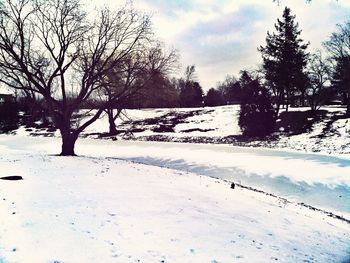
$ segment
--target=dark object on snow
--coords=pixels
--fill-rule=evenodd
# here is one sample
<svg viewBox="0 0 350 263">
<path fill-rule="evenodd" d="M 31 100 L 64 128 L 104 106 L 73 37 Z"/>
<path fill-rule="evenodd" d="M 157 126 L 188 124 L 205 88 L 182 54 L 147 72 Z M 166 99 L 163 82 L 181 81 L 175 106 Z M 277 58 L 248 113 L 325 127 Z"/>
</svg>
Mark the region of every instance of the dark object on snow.
<svg viewBox="0 0 350 263">
<path fill-rule="evenodd" d="M 191 128 L 193 129 L 188 129 L 180 131 L 183 133 L 187 133 L 196 131 L 201 132 L 206 132 L 216 130 L 214 129 L 207 129 L 195 128 Z"/>
<path fill-rule="evenodd" d="M 24 179 L 20 176 L 6 176 L 4 177 L 0 177 L 1 180 L 22 180 Z"/>
<path fill-rule="evenodd" d="M 152 128 L 152 131 L 157 132 L 174 132 L 174 130 L 170 125 L 166 125 L 160 124 L 159 126 L 154 128 L 153 130 Z"/>
<path fill-rule="evenodd" d="M 235 183 L 232 182 L 231 185 L 231 189 L 234 189 L 235 187 Z"/>
</svg>

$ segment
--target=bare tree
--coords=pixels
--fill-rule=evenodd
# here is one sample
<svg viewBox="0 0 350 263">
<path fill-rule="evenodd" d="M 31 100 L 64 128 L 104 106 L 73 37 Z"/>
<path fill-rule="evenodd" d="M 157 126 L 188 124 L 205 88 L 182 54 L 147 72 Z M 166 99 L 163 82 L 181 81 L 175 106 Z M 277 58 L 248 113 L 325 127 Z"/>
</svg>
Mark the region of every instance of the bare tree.
<svg viewBox="0 0 350 263">
<path fill-rule="evenodd" d="M 195 81 L 196 79 L 196 69 L 195 65 L 189 65 L 191 66 L 187 66 L 185 70 L 185 81 L 187 82 L 191 81 Z"/>
<path fill-rule="evenodd" d="M 347 23 L 337 25 L 337 31 L 331 34 L 329 38 L 324 44 L 327 50 L 331 55 L 331 57 L 335 63 L 333 70 L 333 74 L 332 79 L 333 85 L 341 92 L 345 93 L 346 97 L 347 110 L 346 114 L 350 117 L 350 21 L 345 22 Z"/>
<path fill-rule="evenodd" d="M 72 126 L 72 117 L 75 111 L 101 88 L 101 80 L 117 65 L 127 57 L 131 56 L 139 51 L 142 42 L 147 41 L 151 34 L 149 17 L 136 12 L 127 6 L 115 11 L 105 8 L 88 13 L 83 10 L 80 0 L 4 0 L 0 8 L 0 81 L 13 89 L 17 89 L 35 93 L 45 101 L 46 110 L 50 113 L 56 126 L 60 131 L 62 139 L 62 148 L 61 155 L 74 155 L 74 145 L 80 133 L 87 127 L 100 117 L 104 109 L 108 107 L 114 101 L 121 100 L 125 92 L 114 94 L 110 100 L 100 104 L 94 115 L 75 127 Z"/>
<path fill-rule="evenodd" d="M 176 67 L 178 59 L 177 51 L 173 49 L 168 52 L 165 52 L 160 43 L 158 42 L 150 46 L 145 46 L 138 52 L 126 57 L 113 67 L 102 81 L 102 88 L 100 92 L 105 99 L 108 106 L 105 110 L 107 114 L 109 123 L 109 135 L 116 135 L 117 131 L 115 122 L 125 108 L 130 106 L 129 100 L 133 100 L 134 98 L 147 95 L 149 91 L 149 85 L 160 75 L 165 76 L 173 72 Z M 117 100 L 113 99 L 115 94 L 119 94 L 123 91 L 123 96 Z"/>
<path fill-rule="evenodd" d="M 109 135 L 116 135 L 117 131 L 115 122 L 122 112 L 122 110 L 126 108 L 138 90 L 142 88 L 141 77 L 146 69 L 141 58 L 142 51 L 137 54 L 133 54 L 133 56 L 127 56 L 111 69 L 101 81 L 101 88 L 98 92 L 101 99 L 107 107 L 104 110 L 107 114 L 109 125 Z M 118 97 L 121 99 L 115 100 L 114 98 Z M 123 93 L 123 96 L 118 95 Z"/>
<path fill-rule="evenodd" d="M 331 67 L 329 61 L 323 58 L 321 51 L 317 50 L 314 54 L 311 55 L 307 68 L 307 72 L 309 80 L 309 84 L 306 90 L 306 94 L 312 111 L 317 111 L 326 101 L 330 99 L 331 92 L 330 88 L 331 74 Z"/>
<path fill-rule="evenodd" d="M 350 55 L 350 21 L 346 22 L 347 23 L 337 25 L 337 32 L 332 33 L 328 40 L 324 42 L 324 45 L 331 55 L 335 58 L 345 57 Z"/>
</svg>

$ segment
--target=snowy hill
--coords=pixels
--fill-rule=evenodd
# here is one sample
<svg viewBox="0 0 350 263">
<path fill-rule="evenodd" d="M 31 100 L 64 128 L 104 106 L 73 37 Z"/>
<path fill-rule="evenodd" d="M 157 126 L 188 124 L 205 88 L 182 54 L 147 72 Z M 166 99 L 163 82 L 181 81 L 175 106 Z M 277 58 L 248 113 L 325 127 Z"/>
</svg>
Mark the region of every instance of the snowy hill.
<svg viewBox="0 0 350 263">
<path fill-rule="evenodd" d="M 118 136 L 113 136 L 112 139 L 163 141 L 185 142 L 216 143 L 230 144 L 242 146 L 253 146 L 283 149 L 292 149 L 307 152 L 317 152 L 331 154 L 350 154 L 350 120 L 343 117 L 346 108 L 336 107 L 322 107 L 322 118 L 304 115 L 304 119 L 298 119 L 294 120 L 294 125 L 300 122 L 307 122 L 305 130 L 289 131 L 287 126 L 291 123 L 281 123 L 282 127 L 270 138 L 263 140 L 242 138 L 240 128 L 238 124 L 238 117 L 240 108 L 238 104 L 228 106 L 197 108 L 161 109 L 127 110 L 124 113 L 117 121 L 117 129 L 121 130 Z M 110 138 L 106 134 L 108 131 L 108 120 L 106 114 L 100 119 L 87 128 L 82 135 L 86 137 L 97 138 L 103 137 L 107 139 Z M 36 135 L 53 136 L 52 132 L 45 129 L 40 130 L 22 127 L 14 133 L 22 135 Z M 291 108 L 289 113 L 306 113 L 309 108 Z M 299 123 L 299 127 L 304 124 Z M 59 136 L 58 131 L 55 136 Z"/>
</svg>

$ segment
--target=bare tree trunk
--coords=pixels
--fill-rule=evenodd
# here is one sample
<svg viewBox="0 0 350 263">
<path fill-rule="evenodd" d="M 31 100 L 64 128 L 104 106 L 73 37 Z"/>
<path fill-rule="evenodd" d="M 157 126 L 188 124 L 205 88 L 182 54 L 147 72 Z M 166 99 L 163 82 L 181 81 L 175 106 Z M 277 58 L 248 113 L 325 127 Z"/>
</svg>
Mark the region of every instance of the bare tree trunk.
<svg viewBox="0 0 350 263">
<path fill-rule="evenodd" d="M 274 120 L 275 122 L 278 118 L 280 111 L 282 105 L 283 108 L 283 96 L 280 92 L 277 96 L 276 94 L 275 103 L 276 107 L 275 108 L 274 116 Z"/>
<path fill-rule="evenodd" d="M 66 118 L 68 119 L 62 123 L 61 124 L 59 127 L 62 139 L 62 149 L 60 155 L 63 156 L 74 156 L 76 155 L 74 150 L 76 139 L 77 141 L 78 135 L 79 133 L 76 132 L 71 130 L 70 125 L 70 118 Z"/>
<path fill-rule="evenodd" d="M 304 107 L 305 107 L 305 95 L 303 91 L 302 90 L 300 98 L 300 102 L 299 106 Z"/>
<path fill-rule="evenodd" d="M 109 126 L 109 135 L 113 136 L 118 134 L 116 133 L 118 133 L 115 122 L 116 120 L 120 115 L 123 109 L 119 108 L 118 107 L 117 112 L 114 116 L 114 109 L 109 109 L 106 111 L 108 116 Z"/>
<path fill-rule="evenodd" d="M 74 151 L 75 143 L 78 137 L 78 136 L 73 133 L 67 132 L 62 132 L 62 130 L 61 129 L 62 141 L 62 150 L 60 154 L 62 156 L 74 156 L 76 155 Z"/>
<path fill-rule="evenodd" d="M 310 104 L 311 111 L 315 113 L 317 110 L 317 103 L 314 101 L 310 101 L 309 105 Z"/>
<path fill-rule="evenodd" d="M 281 106 L 279 102 L 278 104 L 277 102 L 275 111 L 274 115 L 274 119 L 275 123 L 278 118 L 280 110 L 280 106 Z"/>
<path fill-rule="evenodd" d="M 287 89 L 286 96 L 286 112 L 288 112 L 289 108 L 289 102 L 290 104 L 289 97 L 289 92 Z"/>
<path fill-rule="evenodd" d="M 109 109 L 107 110 L 109 125 L 109 135 L 113 136 L 116 135 L 117 135 L 117 131 L 114 117 L 113 110 L 114 109 Z"/>
</svg>

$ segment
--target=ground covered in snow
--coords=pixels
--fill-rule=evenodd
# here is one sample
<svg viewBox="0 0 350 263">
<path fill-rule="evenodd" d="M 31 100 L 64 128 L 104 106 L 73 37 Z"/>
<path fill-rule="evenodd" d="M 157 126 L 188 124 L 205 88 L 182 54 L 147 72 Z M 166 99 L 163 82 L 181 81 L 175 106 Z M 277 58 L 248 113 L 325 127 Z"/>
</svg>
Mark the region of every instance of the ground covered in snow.
<svg viewBox="0 0 350 263">
<path fill-rule="evenodd" d="M 348 179 L 341 173 L 348 170 L 345 158 L 342 166 L 335 160 L 318 159 L 311 155 L 300 156 L 286 155 L 270 152 L 248 152 L 235 147 L 232 151 L 225 149 L 208 149 L 215 146 L 197 146 L 206 148 L 189 148 L 185 145 L 160 146 L 153 143 L 116 142 L 79 139 L 77 146 L 78 157 L 60 157 L 53 154 L 59 152 L 60 141 L 56 138 L 36 138 L 0 135 L 0 158 L 1 176 L 20 175 L 24 179 L 19 181 L 0 181 L 0 263 L 25 262 L 46 262 L 50 263 L 87 262 L 205 262 L 213 263 L 224 262 L 336 262 L 345 263 L 350 261 L 350 223 L 332 218 L 321 212 L 311 210 L 295 203 L 238 187 L 230 189 L 230 183 L 204 176 L 206 169 L 211 166 L 213 170 L 228 167 L 229 160 L 237 169 L 230 173 L 248 177 L 250 172 L 277 178 L 278 170 L 265 164 L 271 157 L 275 167 L 282 167 L 291 161 L 285 175 L 297 182 L 305 181 L 309 183 L 348 184 Z M 292 166 L 298 164 L 309 171 L 320 172 L 323 168 L 329 171 L 339 169 L 331 174 L 323 173 L 319 178 L 293 172 Z M 207 168 L 204 164 L 215 151 L 218 155 Z M 176 153 L 180 148 L 184 150 L 183 160 Z"/>
<path fill-rule="evenodd" d="M 105 115 L 80 135 L 90 139 L 79 139 L 76 148 L 79 157 L 57 157 L 60 146 L 59 132 L 52 127 L 47 128 L 39 122 L 33 127 L 21 126 L 10 135 L 0 135 L 0 177 L 18 175 L 25 179 L 20 181 L 0 181 L 0 263 L 27 262 L 65 263 L 70 262 L 259 262 L 333 262 L 348 263 L 350 259 L 350 121 L 344 117 L 345 108 L 324 107 L 317 116 L 310 115 L 307 108 L 292 108 L 289 114 L 282 114 L 278 122 L 278 130 L 270 137 L 263 140 L 243 137 L 238 125 L 239 105 L 184 109 L 160 109 L 128 110 L 117 122 L 118 136 L 107 136 L 108 123 Z M 235 182 L 235 189 L 230 188 L 231 182 Z M 235 147 L 231 145 L 255 147 Z"/>
</svg>

